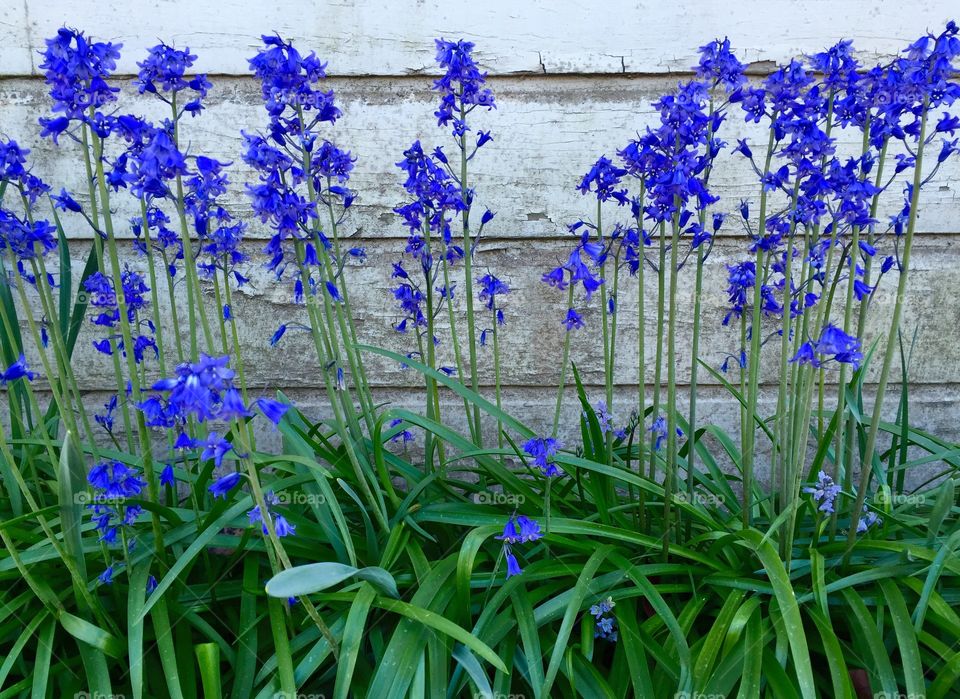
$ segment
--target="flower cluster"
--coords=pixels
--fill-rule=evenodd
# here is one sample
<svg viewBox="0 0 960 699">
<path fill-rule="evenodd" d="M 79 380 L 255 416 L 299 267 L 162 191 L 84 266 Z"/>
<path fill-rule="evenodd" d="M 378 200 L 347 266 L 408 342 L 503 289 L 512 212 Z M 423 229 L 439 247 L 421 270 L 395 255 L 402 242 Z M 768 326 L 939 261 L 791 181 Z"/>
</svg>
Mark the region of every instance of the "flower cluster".
<svg viewBox="0 0 960 699">
<path fill-rule="evenodd" d="M 828 324 L 822 329 L 819 339 L 815 342 L 807 341 L 801 344 L 796 354 L 790 361 L 802 364 L 808 364 L 816 368 L 822 366 L 826 361 L 831 360 L 841 363 L 851 364 L 854 369 L 858 368 L 863 357 L 860 351 L 860 341 L 832 324 Z"/>
<path fill-rule="evenodd" d="M 73 121 L 83 122 L 102 134 L 107 118 L 98 110 L 115 101 L 120 88 L 112 87 L 106 82 L 115 69 L 122 45 L 108 42 L 95 42 L 78 30 L 64 27 L 60 29 L 55 37 L 46 40 L 46 48 L 42 53 L 43 59 L 38 68 L 43 71 L 53 105 L 52 112 L 60 115 L 39 120 L 46 134 L 55 139 L 67 129 Z"/>
<path fill-rule="evenodd" d="M 100 533 L 100 540 L 110 544 L 116 543 L 121 527 L 133 525 L 142 511 L 140 505 L 126 505 L 126 499 L 139 496 L 147 484 L 140 476 L 139 471 L 118 461 L 101 462 L 92 467 L 88 475 L 88 481 L 94 490 L 94 501 L 86 507 L 91 510 L 93 519 L 96 523 L 96 528 Z"/>
<path fill-rule="evenodd" d="M 346 186 L 355 160 L 351 154 L 320 136 L 319 131 L 324 124 L 332 124 L 341 116 L 333 91 L 320 90 L 315 85 L 326 77 L 324 64 L 313 54 L 304 57 L 288 42 L 274 36 L 263 36 L 264 48 L 248 63 L 261 83 L 262 95 L 269 118 L 267 135 L 244 133 L 243 160 L 258 173 L 258 183 L 247 186 L 254 214 L 275 231 L 264 250 L 269 257 L 268 267 L 280 280 L 289 265 L 295 266 L 294 299 L 300 303 L 306 294 L 327 293 L 334 302 L 343 301 L 343 295 L 338 285 L 343 267 L 350 258 L 364 260 L 363 248 L 350 248 L 341 258 L 337 257 L 339 250 L 330 239 L 354 202 L 355 194 Z M 320 207 L 327 209 L 332 230 L 325 231 L 320 222 Z"/>
<path fill-rule="evenodd" d="M 148 57 L 137 64 L 140 70 L 134 83 L 140 94 L 148 93 L 155 94 L 165 101 L 172 99 L 181 91 L 190 90 L 193 98 L 185 102 L 182 107 L 183 112 L 196 116 L 203 109 L 202 100 L 207 94 L 211 86 L 205 74 L 201 74 L 188 78 L 187 76 L 197 57 L 187 49 L 179 50 L 162 43 L 148 49 Z M 160 93 L 171 93 L 170 99 Z"/>
<path fill-rule="evenodd" d="M 559 441 L 551 437 L 546 438 L 536 437 L 524 443 L 523 448 L 524 452 L 533 459 L 534 464 L 539 468 L 545 476 L 550 477 L 563 475 L 563 471 L 559 468 L 553 460 L 562 445 Z"/>
<path fill-rule="evenodd" d="M 472 55 L 474 43 L 462 40 L 454 42 L 441 39 L 436 39 L 436 61 L 445 72 L 441 77 L 434 82 L 434 89 L 442 95 L 440 105 L 435 114 L 441 127 L 452 123 L 452 133 L 465 144 L 465 136 L 469 129 L 465 117 L 476 107 L 496 108 L 493 93 L 486 85 L 486 73 L 481 72 Z M 476 144 L 477 149 L 490 139 L 489 134 L 479 132 Z"/>
<path fill-rule="evenodd" d="M 829 514 L 834 514 L 835 510 L 835 502 L 837 497 L 841 491 L 841 486 L 835 483 L 832 477 L 821 470 L 818 474 L 818 479 L 814 485 L 810 486 L 804 487 L 803 492 L 810 494 L 817 505 L 817 509 L 821 512 Z"/>
<path fill-rule="evenodd" d="M 539 540 L 543 535 L 537 522 L 523 515 L 509 517 L 505 525 L 502 534 L 495 538 L 503 542 L 503 549 L 507 565 L 507 578 L 523 573 L 517 559 L 512 550 L 512 546 L 521 543 L 527 543 Z"/>
<path fill-rule="evenodd" d="M 595 620 L 595 624 L 594 637 L 612 642 L 616 642 L 618 638 L 616 619 L 612 616 L 607 616 L 616 605 L 612 597 L 608 597 L 598 603 L 591 606 L 589 611 Z"/>
<path fill-rule="evenodd" d="M 0 138 L 0 187 L 12 187 L 17 191 L 23 203 L 23 211 L 19 212 L 0 204 L 0 253 L 9 255 L 21 278 L 33 286 L 37 280 L 33 265 L 38 256 L 46 256 L 57 247 L 57 228 L 46 220 L 36 216 L 34 210 L 38 199 L 50 192 L 50 187 L 26 167 L 29 150 L 21 147 L 12 139 L 7 140 Z M 55 286 L 51 275 L 47 280 L 51 287 Z"/>
<path fill-rule="evenodd" d="M 225 456 L 234 449 L 234 445 L 214 431 L 210 431 L 205 440 L 193 440 L 185 429 L 192 418 L 200 423 L 208 421 L 227 421 L 252 417 L 254 406 L 274 424 L 278 424 L 290 406 L 279 401 L 263 398 L 258 399 L 249 407 L 245 405 L 240 390 L 233 385 L 235 372 L 228 367 L 229 356 L 215 358 L 201 354 L 199 362 L 182 364 L 176 368 L 176 376 L 157 381 L 151 388 L 154 393 L 137 404 L 148 426 L 177 430 L 178 434 L 174 447 L 179 449 L 202 448 L 200 458 L 213 460 L 216 466 L 220 467 Z"/>
<path fill-rule="evenodd" d="M 875 525 L 879 526 L 883 521 L 875 511 L 871 510 L 865 505 L 864 505 L 861 516 L 857 525 L 857 533 L 862 534 L 867 532 L 871 527 Z"/>
<path fill-rule="evenodd" d="M 97 271 L 92 274 L 83 284 L 88 296 L 88 305 L 97 312 L 90 319 L 94 325 L 114 331 L 106 337 L 93 341 L 93 347 L 103 354 L 112 355 L 115 349 L 125 356 L 127 352 L 122 335 L 117 328 L 121 323 L 119 300 L 114 287 L 113 279 Z M 147 351 L 151 349 L 155 360 L 159 355 L 157 345 L 153 335 L 157 331 L 150 319 L 140 320 L 140 312 L 146 308 L 148 303 L 146 295 L 150 290 L 141 274 L 127 269 L 121 275 L 121 287 L 126 310 L 127 322 L 136 334 L 132 336 L 134 357 L 137 364 L 143 362 Z M 140 328 L 145 328 L 149 334 L 139 334 Z"/>
<path fill-rule="evenodd" d="M 249 520 L 251 524 L 260 523 L 264 535 L 268 535 L 268 530 L 266 520 L 272 521 L 275 533 L 279 537 L 283 537 L 295 534 L 295 526 L 289 523 L 285 517 L 271 509 L 280 503 L 279 498 L 271 491 L 265 494 L 264 498 L 267 508 L 267 513 L 265 518 L 259 505 L 250 510 L 248 514 Z"/>
</svg>

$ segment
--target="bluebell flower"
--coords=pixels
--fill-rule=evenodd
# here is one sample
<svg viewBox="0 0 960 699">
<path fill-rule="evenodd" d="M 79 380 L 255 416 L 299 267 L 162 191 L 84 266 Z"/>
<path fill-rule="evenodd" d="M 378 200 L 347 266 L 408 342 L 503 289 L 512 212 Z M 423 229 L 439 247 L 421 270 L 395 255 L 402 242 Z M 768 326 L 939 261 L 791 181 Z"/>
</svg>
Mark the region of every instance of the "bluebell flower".
<svg viewBox="0 0 960 699">
<path fill-rule="evenodd" d="M 699 48 L 700 58 L 698 65 L 694 67 L 697 78 L 701 80 L 709 80 L 714 85 L 722 85 L 727 92 L 731 92 L 741 86 L 746 80 L 744 74 L 746 66 L 740 63 L 732 51 L 729 39 L 725 38 L 723 40 L 717 39 Z"/>
<path fill-rule="evenodd" d="M 563 323 L 564 326 L 568 332 L 575 329 L 581 329 L 584 325 L 583 319 L 575 309 L 571 308 L 568 311 Z"/>
<path fill-rule="evenodd" d="M 488 310 L 495 311 L 498 296 L 508 295 L 511 291 L 509 286 L 498 278 L 490 274 L 485 274 L 477 280 L 477 284 L 480 288 L 479 298 L 485 305 Z"/>
<path fill-rule="evenodd" d="M 239 483 L 242 475 L 238 472 L 233 472 L 218 479 L 211 484 L 208 489 L 213 495 L 214 498 L 226 498 L 227 494 Z"/>
<path fill-rule="evenodd" d="M 535 465 L 548 477 L 562 475 L 562 472 L 557 465 L 553 462 L 553 458 L 559 451 L 562 445 L 559 441 L 551 437 L 546 438 L 534 437 L 524 443 L 523 448 L 524 452 L 532 458 Z"/>
<path fill-rule="evenodd" d="M 625 188 L 622 187 L 622 177 L 628 173 L 626 169 L 614 165 L 611 160 L 604 156 L 599 159 L 582 178 L 577 189 L 583 194 L 594 193 L 599 201 L 606 201 L 612 198 L 621 205 L 625 205 L 628 201 Z"/>
<path fill-rule="evenodd" d="M 142 510 L 139 506 L 126 504 L 127 498 L 136 497 L 142 493 L 147 484 L 140 476 L 140 472 L 118 461 L 108 461 L 95 464 L 88 473 L 88 482 L 94 490 L 93 502 L 86 507 L 91 511 L 91 517 L 99 534 L 99 539 L 109 545 L 116 544 L 121 527 L 131 527 Z"/>
<path fill-rule="evenodd" d="M 111 563 L 98 577 L 99 584 L 109 585 L 113 583 L 114 568 Z"/>
<path fill-rule="evenodd" d="M 147 425 L 169 427 L 175 424 L 184 424 L 190 416 L 201 422 L 217 418 L 226 419 L 247 416 L 251 412 L 243 405 L 239 392 L 233 385 L 235 372 L 228 367 L 229 356 L 215 358 L 202 353 L 198 362 L 180 364 L 175 370 L 176 375 L 153 383 L 152 390 L 156 393 L 137 405 L 147 416 Z"/>
<path fill-rule="evenodd" d="M 4 370 L 0 371 L 0 385 L 5 385 L 13 381 L 24 378 L 28 381 L 33 381 L 36 375 L 29 367 L 26 361 L 25 356 L 21 353 L 16 361 Z"/>
<path fill-rule="evenodd" d="M 414 435 L 408 430 L 405 429 L 395 434 L 390 441 L 405 444 L 415 439 Z M 397 419 L 391 420 L 388 426 L 391 428 L 396 427 L 404 422 L 404 420 L 398 417 Z"/>
<path fill-rule="evenodd" d="M 883 521 L 875 511 L 871 510 L 864 504 L 862 514 L 858 521 L 857 528 L 857 533 L 866 533 L 872 526 L 882 524 Z"/>
<path fill-rule="evenodd" d="M 137 364 L 144 361 L 148 350 L 152 351 L 153 357 L 158 359 L 159 351 L 152 334 L 152 321 L 139 322 L 139 316 L 146 308 L 149 302 L 147 294 L 150 290 L 141 274 L 130 270 L 126 270 L 121 273 L 121 287 L 126 308 L 126 317 L 131 326 L 134 358 Z M 121 324 L 119 301 L 114 285 L 113 279 L 97 271 L 85 280 L 84 288 L 88 295 L 88 305 L 98 313 L 90 318 L 94 325 L 113 330 Z M 120 333 L 112 332 L 108 337 L 94 341 L 94 347 L 104 354 L 112 354 L 114 344 L 124 357 L 127 351 Z M 140 333 L 141 328 L 146 329 L 147 333 Z"/>
<path fill-rule="evenodd" d="M 255 400 L 255 405 L 263 414 L 269 420 L 275 425 L 278 425 L 280 421 L 290 408 L 290 405 L 276 400 L 263 398 Z"/>
<path fill-rule="evenodd" d="M 613 417 L 609 411 L 605 400 L 598 400 L 593 406 L 595 414 L 599 423 L 601 432 L 604 434 L 613 429 Z"/>
<path fill-rule="evenodd" d="M 53 200 L 55 207 L 63 211 L 82 212 L 82 208 L 78 202 L 72 197 L 66 189 L 62 188 L 59 195 L 52 195 L 51 198 Z"/>
<path fill-rule="evenodd" d="M 101 425 L 108 434 L 112 434 L 114 425 L 114 416 L 113 414 L 117 407 L 118 403 L 118 395 L 113 395 L 104 405 L 105 412 L 95 414 L 94 417 L 96 422 Z"/>
<path fill-rule="evenodd" d="M 200 456 L 201 459 L 212 459 L 216 467 L 222 466 L 222 462 L 227 453 L 233 450 L 233 445 L 228 441 L 220 436 L 215 432 L 211 432 L 203 444 L 203 449 Z M 211 492 L 213 492 L 213 486 L 211 486 Z"/>
<path fill-rule="evenodd" d="M 654 450 L 661 451 L 664 442 L 667 438 L 667 420 L 665 416 L 661 415 L 656 417 L 653 421 L 649 431 L 655 437 Z M 684 434 L 681 428 L 677 427 L 675 429 L 677 437 L 683 437 Z"/>
<path fill-rule="evenodd" d="M 164 466 L 159 479 L 161 486 L 171 486 L 175 485 L 176 479 L 172 464 L 169 463 Z"/>
<path fill-rule="evenodd" d="M 608 597 L 595 604 L 590 607 L 589 612 L 595 619 L 595 629 L 594 638 L 601 638 L 613 642 L 617 641 L 616 620 L 612 617 L 605 616 L 610 613 L 616 605 L 612 597 Z"/>
<path fill-rule="evenodd" d="M 507 579 L 516 575 L 522 574 L 522 570 L 516 557 L 511 551 L 505 551 L 505 557 L 507 565 L 507 571 L 506 575 Z"/>
<path fill-rule="evenodd" d="M 820 511 L 825 513 L 832 514 L 835 512 L 835 500 L 841 491 L 841 487 L 833 481 L 833 479 L 822 470 L 818 474 L 818 481 L 812 486 L 804 487 L 803 492 L 811 494 Z"/>
<path fill-rule="evenodd" d="M 134 83 L 140 94 L 161 92 L 174 93 L 189 89 L 196 93 L 196 98 L 205 97 L 210 87 L 205 75 L 198 75 L 188 79 L 187 74 L 192 67 L 197 57 L 187 49 L 179 50 L 162 43 L 148 49 L 148 57 L 137 64 L 140 69 Z"/>
<path fill-rule="evenodd" d="M 264 500 L 267 507 L 267 516 L 273 524 L 276 535 L 281 538 L 287 536 L 295 534 L 295 526 L 291 524 L 281 515 L 275 512 L 272 508 L 280 503 L 279 499 L 271 490 L 264 495 Z M 251 524 L 260 523 L 263 534 L 268 535 L 268 529 L 259 505 L 257 505 L 248 512 L 248 517 Z"/>
<path fill-rule="evenodd" d="M 503 541 L 508 544 L 525 543 L 531 542 L 540 539 L 543 535 L 537 522 L 523 515 L 520 515 L 515 517 L 511 517 L 506 523 L 502 535 L 495 537 L 499 540 Z"/>
<path fill-rule="evenodd" d="M 43 59 L 38 67 L 43 71 L 53 105 L 53 111 L 73 120 L 90 120 L 86 112 L 91 106 L 96 110 L 114 101 L 119 88 L 112 87 L 106 82 L 115 69 L 122 45 L 108 42 L 94 42 L 81 31 L 64 27 L 60 29 L 55 37 L 46 40 L 46 47 L 42 54 Z"/>
<path fill-rule="evenodd" d="M 486 85 L 486 73 L 481 72 L 472 55 L 474 44 L 465 40 L 451 41 L 436 39 L 436 61 L 445 72 L 440 78 L 434 81 L 433 89 L 441 94 L 441 102 L 435 114 L 439 125 L 444 126 L 452 123 L 452 131 L 455 136 L 463 136 L 469 128 L 461 116 L 461 112 L 471 111 L 475 107 L 495 108 L 495 101 L 492 92 Z M 478 140 L 477 147 L 481 147 L 489 138 L 488 134 L 483 143 Z"/>
<path fill-rule="evenodd" d="M 600 638 L 615 643 L 618 639 L 618 634 L 616 628 L 616 620 L 611 617 L 605 617 L 596 620 L 595 629 L 595 638 Z"/>
<path fill-rule="evenodd" d="M 0 208 L 0 251 L 9 250 L 17 263 L 17 268 L 21 277 L 31 284 L 35 283 L 33 275 L 28 272 L 22 263 L 36 258 L 38 254 L 44 256 L 57 248 L 56 228 L 46 220 L 38 219 L 30 220 L 22 218 L 10 211 Z"/>
</svg>

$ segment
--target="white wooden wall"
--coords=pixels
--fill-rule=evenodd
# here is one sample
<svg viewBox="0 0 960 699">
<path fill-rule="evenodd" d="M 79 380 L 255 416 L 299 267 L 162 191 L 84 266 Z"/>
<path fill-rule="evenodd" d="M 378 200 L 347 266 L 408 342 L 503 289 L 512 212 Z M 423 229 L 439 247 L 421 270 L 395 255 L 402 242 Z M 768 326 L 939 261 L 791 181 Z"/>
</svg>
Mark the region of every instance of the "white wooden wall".
<svg viewBox="0 0 960 699">
<path fill-rule="evenodd" d="M 650 102 L 688 75 L 699 45 L 727 35 L 744 61 L 760 74 L 778 62 L 851 38 L 865 61 L 891 56 L 926 30 L 937 31 L 960 13 L 960 5 L 943 0 L 914 4 L 884 0 L 790 0 L 573 3 L 569 0 L 510 2 L 365 1 L 132 0 L 122 3 L 53 0 L 0 0 L 0 131 L 34 149 L 35 171 L 55 185 L 83 191 L 81 174 L 68 146 L 59 150 L 39 140 L 36 118 L 47 109 L 45 89 L 36 67 L 44 39 L 66 24 L 125 45 L 119 71 L 130 76 L 147 48 L 160 39 L 198 54 L 197 70 L 208 72 L 214 85 L 205 114 L 182 127 L 192 151 L 237 162 L 230 205 L 242 216 L 247 204 L 239 184 L 253 176 L 239 161 L 239 129 L 254 130 L 265 122 L 257 87 L 246 69 L 263 33 L 278 32 L 328 62 L 329 86 L 336 90 L 345 115 L 329 136 L 358 157 L 353 184 L 362 195 L 347 226 L 369 247 L 369 263 L 352 272 L 357 317 L 364 340 L 396 349 L 403 345 L 389 327 L 395 315 L 389 293 L 388 265 L 402 250 L 403 227 L 390 210 L 404 198 L 395 161 L 414 138 L 437 146 L 450 143 L 432 117 L 435 99 L 430 90 L 435 37 L 472 39 L 497 97 L 498 110 L 477 115 L 476 126 L 491 130 L 495 140 L 476 158 L 472 177 L 481 204 L 499 212 L 481 252 L 481 263 L 514 285 L 504 334 L 506 402 L 525 422 L 544 425 L 553 413 L 544 387 L 556 383 L 561 341 L 561 296 L 537 281 L 567 247 L 564 224 L 592 213 L 592 206 L 573 189 L 579 177 L 600 154 L 611 155 L 654 118 Z M 912 372 L 913 419 L 933 432 L 960 437 L 957 421 L 960 390 L 960 302 L 960 206 L 956 165 L 949 166 L 925 192 L 904 331 L 919 331 Z M 305 338 L 293 336 L 272 350 L 267 341 L 280 320 L 297 318 L 286 288 L 277 288 L 259 268 L 252 268 L 253 282 L 237 304 L 255 380 L 265 390 L 280 387 L 308 406 L 319 404 L 318 379 Z M 719 244 L 706 275 L 703 356 L 718 366 L 725 351 L 736 351 L 734 334 L 721 327 L 725 268 L 743 249 L 743 240 L 732 234 Z M 756 197 L 756 186 L 742 159 L 725 155 L 716 168 L 716 190 L 722 195 L 721 210 L 734 210 L 741 197 Z M 384 400 L 418 405 L 417 377 L 371 357 L 371 380 Z M 90 391 L 103 392 L 112 388 L 100 357 L 84 350 L 76 359 Z M 729 424 L 733 407 L 719 386 L 707 387 L 702 392 L 703 417 Z M 596 345 L 581 331 L 573 354 L 591 385 L 601 381 Z M 623 346 L 621 416 L 635 399 L 636 349 Z M 634 336 L 636 290 L 625 284 L 621 338 Z M 120 103 L 123 110 L 162 116 L 156 106 L 127 87 Z M 879 292 L 874 328 L 880 328 L 892 297 L 890 286 Z M 733 113 L 725 136 L 757 137 Z M 680 328 L 679 347 L 689 347 L 690 317 Z M 840 133 L 840 141 L 852 145 L 859 137 Z M 135 213 L 121 201 L 119 215 Z M 250 238 L 265 234 L 253 223 Z"/>
</svg>

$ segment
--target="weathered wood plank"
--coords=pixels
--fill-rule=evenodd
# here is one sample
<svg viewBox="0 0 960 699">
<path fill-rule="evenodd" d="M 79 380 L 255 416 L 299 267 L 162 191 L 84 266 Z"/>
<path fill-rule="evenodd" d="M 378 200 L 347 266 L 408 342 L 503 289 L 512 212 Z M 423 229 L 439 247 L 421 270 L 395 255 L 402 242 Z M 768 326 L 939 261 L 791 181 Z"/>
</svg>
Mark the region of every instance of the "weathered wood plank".
<svg viewBox="0 0 960 699">
<path fill-rule="evenodd" d="M 200 57 L 199 69 L 215 74 L 244 74 L 260 34 L 277 31 L 330 61 L 330 72 L 337 75 L 408 75 L 432 70 L 434 37 L 467 38 L 478 43 L 481 63 L 493 73 L 663 73 L 687 70 L 695 60 L 697 47 L 719 35 L 728 35 L 748 61 L 781 61 L 795 55 L 817 51 L 841 38 L 855 37 L 866 55 L 893 54 L 926 29 L 935 30 L 956 14 L 956 5 L 948 0 L 933 0 L 908 6 L 892 0 L 848 0 L 844 2 L 776 0 L 723 3 L 700 0 L 668 3 L 645 0 L 613 0 L 599 5 L 568 0 L 517 2 L 509 0 L 463 3 L 336 0 L 321 2 L 281 0 L 253 5 L 247 0 L 221 0 L 204 4 L 185 0 L 134 0 L 116 4 L 79 0 L 68 4 L 43 0 L 8 0 L 5 9 L 10 29 L 5 29 L 13 46 L 34 51 L 64 23 L 85 28 L 97 36 L 123 42 L 126 48 L 120 69 L 131 72 L 143 49 L 160 39 L 193 49 Z M 20 58 L 3 71 L 23 75 L 31 66 Z"/>
</svg>

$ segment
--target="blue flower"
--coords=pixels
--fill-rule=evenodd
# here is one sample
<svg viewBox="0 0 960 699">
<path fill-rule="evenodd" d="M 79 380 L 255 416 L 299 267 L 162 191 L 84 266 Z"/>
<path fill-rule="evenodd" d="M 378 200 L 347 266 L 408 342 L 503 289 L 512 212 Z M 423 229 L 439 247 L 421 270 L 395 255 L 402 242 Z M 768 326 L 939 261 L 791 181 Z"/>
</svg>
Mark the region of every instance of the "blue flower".
<svg viewBox="0 0 960 699">
<path fill-rule="evenodd" d="M 662 449 L 663 443 L 667 438 L 667 418 L 661 415 L 654 419 L 649 431 L 655 437 L 654 450 L 658 451 Z M 678 437 L 682 437 L 684 433 L 678 426 L 675 430 Z"/>
<path fill-rule="evenodd" d="M 543 535 L 537 522 L 523 515 L 509 518 L 505 526 L 502 535 L 495 537 L 499 540 L 503 541 L 508 544 L 525 543 L 535 541 L 543 537 Z"/>
<path fill-rule="evenodd" d="M 613 642 L 617 641 L 616 622 L 614 618 L 605 616 L 617 605 L 612 598 L 609 596 L 598 603 L 591 606 L 589 611 L 595 618 L 595 629 L 594 638 L 600 638 Z"/>
<path fill-rule="evenodd" d="M 843 363 L 851 363 L 856 370 L 863 356 L 859 351 L 860 341 L 855 337 L 848 335 L 832 324 L 827 324 L 822 331 L 819 339 L 816 344 L 816 351 L 822 355 L 831 355 L 835 361 Z"/>
<path fill-rule="evenodd" d="M 147 484 L 140 476 L 139 471 L 118 461 L 109 461 L 96 464 L 88 472 L 88 482 L 94 490 L 93 503 L 86 505 L 100 535 L 98 539 L 108 544 L 116 543 L 121 528 L 132 526 L 142 510 L 138 505 L 126 505 L 125 499 L 140 496 Z"/>
<path fill-rule="evenodd" d="M 264 35 L 262 39 L 264 46 L 255 57 L 249 60 L 250 67 L 261 82 L 262 96 L 269 115 L 283 128 L 298 129 L 295 118 L 283 119 L 286 111 L 296 112 L 299 108 L 306 112 L 316 112 L 315 120 L 333 123 L 340 115 L 340 110 L 335 106 L 333 91 L 326 92 L 314 88 L 315 84 L 326 77 L 325 65 L 312 53 L 304 57 L 289 42 L 285 42 L 281 37 Z"/>
<path fill-rule="evenodd" d="M 741 86 L 745 81 L 744 73 L 746 66 L 740 63 L 732 51 L 729 39 L 725 38 L 723 40 L 717 39 L 699 48 L 700 58 L 698 65 L 694 67 L 698 79 L 711 81 L 713 85 L 722 85 L 727 92 L 731 92 Z"/>
<path fill-rule="evenodd" d="M 228 367 L 229 356 L 215 358 L 202 353 L 198 362 L 181 364 L 175 370 L 176 376 L 160 380 L 153 385 L 152 390 L 158 393 L 137 405 L 148 417 L 147 424 L 168 427 L 178 422 L 185 423 L 188 417 L 194 417 L 200 422 L 217 418 L 228 419 L 250 415 L 249 411 L 243 404 L 239 393 L 233 386 L 234 371 Z"/>
<path fill-rule="evenodd" d="M 256 406 L 274 425 L 278 425 L 280 421 L 288 410 L 290 409 L 290 405 L 276 400 L 262 398 L 255 401 Z"/>
<path fill-rule="evenodd" d="M 241 474 L 237 472 L 233 472 L 220 478 L 212 483 L 207 489 L 212 493 L 214 498 L 226 498 L 227 494 L 238 484 L 241 478 Z"/>
<path fill-rule="evenodd" d="M 484 302 L 488 310 L 495 311 L 496 297 L 508 294 L 512 291 L 507 284 L 491 274 L 485 274 L 476 281 L 481 290 L 479 294 L 479 299 Z"/>
<path fill-rule="evenodd" d="M 271 346 L 275 346 L 286 332 L 287 328 L 286 324 L 281 324 L 275 332 L 271 338 L 270 343 Z"/>
<path fill-rule="evenodd" d="M 81 31 L 64 27 L 60 29 L 55 37 L 46 40 L 46 48 L 42 53 L 43 59 L 38 68 L 43 71 L 55 113 L 60 113 L 72 120 L 90 120 L 86 113 L 91 106 L 95 109 L 105 106 L 114 101 L 119 88 L 109 87 L 107 80 L 115 69 L 122 45 L 105 42 L 94 42 Z"/>
<path fill-rule="evenodd" d="M 114 568 L 111 563 L 98 577 L 100 584 L 108 585 L 113 582 Z"/>
<path fill-rule="evenodd" d="M 857 533 L 865 533 L 874 525 L 882 524 L 882 520 L 875 511 L 868 509 L 865 504 L 863 507 L 863 513 L 858 521 L 857 529 Z"/>
<path fill-rule="evenodd" d="M 390 441 L 405 444 L 415 439 L 414 435 L 408 430 L 404 429 L 393 436 Z M 393 419 L 389 424 L 390 428 L 396 427 L 405 421 L 401 418 Z"/>
<path fill-rule="evenodd" d="M 195 91 L 200 98 L 205 97 L 210 87 L 205 75 L 200 75 L 188 80 L 185 75 L 193 65 L 197 56 L 190 53 L 189 48 L 180 51 L 162 43 L 148 49 L 148 57 L 137 64 L 140 70 L 134 83 L 140 94 L 161 92 L 173 93 L 188 89 Z"/>
<path fill-rule="evenodd" d="M 835 500 L 841 491 L 841 487 L 833 481 L 834 480 L 822 470 L 818 472 L 818 481 L 812 486 L 803 487 L 803 492 L 811 494 L 820 511 L 829 514 L 835 513 L 834 506 Z"/>
<path fill-rule="evenodd" d="M 552 459 L 558 452 L 562 445 L 559 441 L 551 437 L 545 438 L 535 437 L 524 443 L 523 448 L 524 452 L 532 458 L 535 465 L 548 477 L 562 475 L 562 471 L 555 464 Z"/>
<path fill-rule="evenodd" d="M 96 422 L 101 425 L 108 434 L 113 434 L 114 418 L 113 414 L 117 407 L 118 403 L 118 395 L 113 395 L 104 406 L 105 412 L 97 414 L 94 417 Z"/>
<path fill-rule="evenodd" d="M 201 459 L 212 459 L 216 467 L 221 467 L 224 456 L 233 449 L 233 445 L 228 441 L 220 436 L 215 432 L 211 432 L 203 444 L 203 449 L 200 456 Z M 228 476 L 217 482 L 224 481 Z M 213 492 L 213 486 L 211 486 L 211 492 Z"/>
<path fill-rule="evenodd" d="M 507 579 L 516 575 L 522 574 L 522 570 L 515 555 L 509 551 L 505 551 L 505 557 L 507 565 L 507 571 L 506 575 Z"/>
<path fill-rule="evenodd" d="M 606 401 L 602 400 L 598 400 L 593 406 L 595 414 L 599 422 L 601 433 L 605 434 L 607 432 L 613 430 L 613 417 L 608 410 Z"/>
<path fill-rule="evenodd" d="M 36 375 L 29 367 L 23 354 L 20 354 L 16 362 L 10 365 L 7 369 L 0 371 L 0 385 L 5 385 L 10 382 L 14 381 L 18 379 L 24 378 L 28 381 L 33 381 Z"/>
<path fill-rule="evenodd" d="M 78 202 L 69 194 L 66 189 L 62 188 L 59 195 L 52 195 L 51 198 L 57 208 L 63 211 L 82 212 L 82 208 Z"/>
<path fill-rule="evenodd" d="M 295 526 L 291 524 L 281 515 L 274 512 L 271 508 L 280 502 L 279 498 L 271 491 L 265 494 L 264 499 L 267 506 L 267 515 L 274 525 L 274 531 L 278 537 L 283 537 L 295 534 Z M 261 523 L 261 528 L 264 535 L 268 535 L 268 529 L 259 505 L 257 505 L 247 513 L 251 523 Z"/>
<path fill-rule="evenodd" d="M 440 78 L 434 81 L 433 89 L 441 94 L 440 106 L 435 113 L 439 125 L 444 126 L 452 123 L 452 131 L 455 136 L 463 136 L 469 128 L 461 117 L 461 113 L 471 111 L 473 107 L 495 108 L 495 101 L 491 90 L 485 86 L 486 74 L 481 72 L 472 55 L 474 43 L 462 40 L 454 42 L 441 39 L 436 39 L 436 61 L 445 72 Z M 488 133 L 483 143 L 478 139 L 477 148 L 481 147 L 490 138 Z"/>
<path fill-rule="evenodd" d="M 568 332 L 572 330 L 582 328 L 584 324 L 583 320 L 579 313 L 571 307 L 568 311 L 563 323 L 564 326 Z"/>
<path fill-rule="evenodd" d="M 166 464 L 161 473 L 159 480 L 161 486 L 172 486 L 175 484 L 176 480 L 172 464 Z"/>
<path fill-rule="evenodd" d="M 595 631 L 594 638 L 600 638 L 615 643 L 618 639 L 618 634 L 616 628 L 616 620 L 611 617 L 605 617 L 596 620 Z"/>
<path fill-rule="evenodd" d="M 611 198 L 615 199 L 621 206 L 628 202 L 625 189 L 621 188 L 622 177 L 628 173 L 626 169 L 615 166 L 610 159 L 602 156 L 582 178 L 578 186 L 579 191 L 583 194 L 594 193 L 599 201 L 606 201 Z"/>
</svg>

